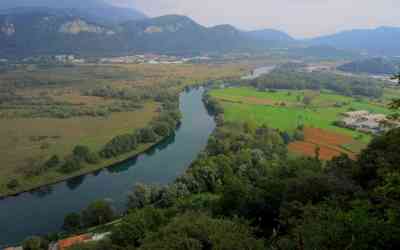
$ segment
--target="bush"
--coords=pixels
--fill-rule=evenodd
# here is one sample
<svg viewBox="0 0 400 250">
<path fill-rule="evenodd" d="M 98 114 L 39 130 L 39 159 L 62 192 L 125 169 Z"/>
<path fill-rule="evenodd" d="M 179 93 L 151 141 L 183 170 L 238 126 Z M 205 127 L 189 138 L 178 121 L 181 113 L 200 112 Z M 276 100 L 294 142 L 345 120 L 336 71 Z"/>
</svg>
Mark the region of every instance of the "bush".
<svg viewBox="0 0 400 250">
<path fill-rule="evenodd" d="M 80 160 L 72 156 L 70 156 L 65 159 L 65 163 L 61 166 L 60 171 L 67 174 L 70 173 L 77 171 L 81 168 L 81 164 Z"/>
<path fill-rule="evenodd" d="M 103 200 L 99 200 L 90 204 L 87 208 L 82 211 L 82 222 L 84 226 L 89 227 L 100 225 L 111 221 L 114 217 L 114 212 L 110 204 L 107 202 Z"/>
<path fill-rule="evenodd" d="M 164 122 L 159 122 L 154 125 L 154 132 L 159 136 L 164 137 L 170 134 L 171 129 L 169 125 L 170 124 L 168 124 Z"/>
<path fill-rule="evenodd" d="M 157 140 L 157 136 L 153 129 L 154 128 L 143 128 L 145 129 L 141 129 L 138 133 L 138 141 L 141 143 L 153 143 Z"/>
<path fill-rule="evenodd" d="M 26 250 L 47 250 L 48 248 L 48 242 L 40 237 L 34 236 L 27 239 L 23 242 L 23 249 Z"/>
<path fill-rule="evenodd" d="M 8 188 L 10 189 L 14 189 L 18 187 L 20 185 L 17 179 L 13 179 L 9 181 L 7 185 Z"/>
<path fill-rule="evenodd" d="M 128 134 L 123 135 L 117 136 L 107 143 L 101 152 L 101 156 L 107 158 L 111 158 L 131 151 L 137 148 L 137 137 L 134 135 Z"/>
<path fill-rule="evenodd" d="M 53 155 L 45 164 L 46 167 L 49 168 L 53 168 L 58 166 L 61 162 L 58 156 L 57 155 Z"/>
<path fill-rule="evenodd" d="M 89 157 L 90 153 L 90 149 L 86 146 L 85 146 L 77 145 L 79 146 L 75 146 L 75 148 L 73 150 L 73 154 L 76 159 L 82 161 L 87 161 L 87 160 Z"/>
<path fill-rule="evenodd" d="M 65 216 L 63 225 L 63 229 L 67 231 L 75 231 L 81 228 L 81 218 L 80 214 L 76 213 L 71 213 L 66 216 Z"/>
</svg>

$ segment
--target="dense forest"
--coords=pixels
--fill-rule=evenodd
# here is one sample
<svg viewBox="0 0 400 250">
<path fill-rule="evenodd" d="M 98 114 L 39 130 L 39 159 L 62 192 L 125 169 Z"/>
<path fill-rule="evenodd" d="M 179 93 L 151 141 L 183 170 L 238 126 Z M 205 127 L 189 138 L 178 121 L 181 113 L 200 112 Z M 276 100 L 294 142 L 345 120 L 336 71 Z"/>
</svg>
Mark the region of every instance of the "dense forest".
<svg viewBox="0 0 400 250">
<path fill-rule="evenodd" d="M 381 58 L 371 58 L 373 59 L 368 59 L 350 62 L 351 63 L 344 64 L 338 67 L 339 70 L 347 72 L 356 73 L 366 73 L 379 75 L 382 74 L 393 74 L 397 72 L 398 68 L 398 66 L 393 62 L 389 60 Z"/>
<path fill-rule="evenodd" d="M 108 229 L 112 233 L 109 239 L 100 242 L 74 246 L 73 249 L 272 249 L 400 249 L 400 244 L 400 179 L 398 163 L 400 159 L 400 129 L 396 129 L 374 139 L 355 161 L 343 155 L 327 162 L 320 161 L 317 149 L 315 157 L 292 158 L 288 153 L 283 133 L 265 126 L 257 127 L 250 124 L 227 123 L 223 121 L 223 111 L 216 102 L 208 97 L 206 102 L 212 112 L 216 112 L 218 128 L 209 140 L 207 148 L 181 177 L 168 186 L 149 186 L 138 184 L 127 198 L 127 214 Z M 80 213 L 69 214 L 65 219 L 64 229 L 72 233 L 84 228 L 106 223 L 116 218 L 110 204 L 105 201 L 96 201 Z M 45 245 L 47 240 L 36 237 L 25 240 L 25 246 L 29 248 L 32 244 Z"/>
<path fill-rule="evenodd" d="M 269 74 L 250 81 L 251 85 L 261 90 L 270 89 L 298 89 L 296 90 L 310 89 L 314 90 L 325 89 L 331 90 L 347 96 L 361 96 L 377 98 L 381 97 L 383 93 L 382 84 L 378 81 L 373 79 L 367 78 L 343 76 L 328 72 L 305 72 L 297 69 L 290 65 L 284 65 L 279 67 Z M 243 83 L 248 85 L 248 82 Z"/>
</svg>

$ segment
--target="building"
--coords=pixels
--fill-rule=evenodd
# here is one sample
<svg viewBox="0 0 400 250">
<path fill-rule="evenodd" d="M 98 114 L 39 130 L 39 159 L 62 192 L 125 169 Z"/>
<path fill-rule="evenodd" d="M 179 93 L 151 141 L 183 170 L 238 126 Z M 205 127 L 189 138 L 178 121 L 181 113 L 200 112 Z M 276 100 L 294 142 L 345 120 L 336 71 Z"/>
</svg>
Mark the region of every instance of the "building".
<svg viewBox="0 0 400 250">
<path fill-rule="evenodd" d="M 92 236 L 88 234 L 82 234 L 84 235 L 80 235 L 68 238 L 61 240 L 58 241 L 55 248 L 59 250 L 64 250 L 74 245 L 86 242 L 92 239 Z"/>
<path fill-rule="evenodd" d="M 391 125 L 388 127 L 398 127 L 400 123 L 388 119 L 386 115 L 382 114 L 373 114 L 367 111 L 361 110 L 359 111 L 355 111 L 343 113 L 344 117 L 342 120 L 342 126 L 353 129 L 361 132 L 377 134 L 383 132 L 388 129 L 386 125 Z"/>
</svg>

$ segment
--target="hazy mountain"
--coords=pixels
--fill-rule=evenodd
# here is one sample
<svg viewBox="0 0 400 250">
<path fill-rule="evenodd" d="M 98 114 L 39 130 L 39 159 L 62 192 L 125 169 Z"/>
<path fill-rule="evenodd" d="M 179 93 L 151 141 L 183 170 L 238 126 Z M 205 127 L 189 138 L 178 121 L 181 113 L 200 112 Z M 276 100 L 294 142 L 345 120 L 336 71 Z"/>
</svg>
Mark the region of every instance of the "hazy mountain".
<svg viewBox="0 0 400 250">
<path fill-rule="evenodd" d="M 354 30 L 342 32 L 332 35 L 320 37 L 308 41 L 312 44 L 317 45 L 328 45 L 343 49 L 347 49 L 366 52 L 373 55 L 400 55 L 400 28 L 392 27 L 382 27 L 375 29 L 366 29 Z"/>
<path fill-rule="evenodd" d="M 288 53 L 289 56 L 298 59 L 310 58 L 311 59 L 334 60 L 352 60 L 356 58 L 360 57 L 360 54 L 352 51 L 340 49 L 331 46 L 321 45 L 311 46 L 298 46 L 289 48 Z"/>
<path fill-rule="evenodd" d="M 290 45 L 298 42 L 292 37 L 286 33 L 278 30 L 270 29 L 262 29 L 264 30 L 259 30 L 251 31 L 247 32 L 248 35 L 256 39 L 257 39 L 269 42 L 275 42 L 279 44 L 286 44 Z"/>
<path fill-rule="evenodd" d="M 21 12 L 21 9 L 28 11 L 31 9 L 44 8 L 62 10 L 67 10 L 71 13 L 88 19 L 95 22 L 109 22 L 118 23 L 130 20 L 134 20 L 146 18 L 144 14 L 134 9 L 117 7 L 110 4 L 103 0 L 1 0 L 0 5 L 0 13 L 4 13 L 11 14 L 16 12 Z"/>
<path fill-rule="evenodd" d="M 4 15 L 0 15 L 0 56 L 17 57 L 44 54 L 76 53 L 95 54 L 99 52 L 108 53 L 121 50 L 120 49 L 123 44 L 116 35 L 115 28 L 101 25 L 94 23 L 76 16 L 73 16 L 67 13 L 58 11 L 41 9 L 34 12 L 26 11 Z"/>
<path fill-rule="evenodd" d="M 205 27 L 184 16 L 171 15 L 148 19 L 130 21 L 117 25 L 106 25 L 97 23 L 80 15 L 76 15 L 75 11 L 43 8 L 28 8 L 26 9 L 19 9 L 7 14 L 0 14 L 0 56 L 25 56 L 42 54 L 69 53 L 89 55 L 120 54 L 130 52 L 152 52 L 156 53 L 195 54 L 206 52 L 223 52 L 256 50 L 268 48 L 269 43 L 249 37 L 247 33 L 240 31 L 229 25 L 222 25 L 210 28 Z"/>
<path fill-rule="evenodd" d="M 345 64 L 338 67 L 339 70 L 347 72 L 356 73 L 382 74 L 393 74 L 397 72 L 399 68 L 391 61 L 386 59 L 380 58 L 371 58 L 369 59 L 359 60 L 348 63 Z"/>
</svg>

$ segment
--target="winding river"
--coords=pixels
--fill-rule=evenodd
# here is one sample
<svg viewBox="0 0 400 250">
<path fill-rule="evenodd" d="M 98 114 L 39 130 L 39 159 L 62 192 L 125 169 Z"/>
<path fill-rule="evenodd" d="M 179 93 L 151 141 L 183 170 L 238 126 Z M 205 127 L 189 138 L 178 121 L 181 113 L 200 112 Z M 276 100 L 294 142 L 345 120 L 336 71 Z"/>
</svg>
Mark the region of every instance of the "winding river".
<svg viewBox="0 0 400 250">
<path fill-rule="evenodd" d="M 117 210 L 121 211 L 125 207 L 127 196 L 135 183 L 164 184 L 171 182 L 182 173 L 205 147 L 208 139 L 215 127 L 213 116 L 209 115 L 202 101 L 204 89 L 200 88 L 181 93 L 180 99 L 180 108 L 183 116 L 181 125 L 174 135 L 168 138 L 147 152 L 125 162 L 94 173 L 79 177 L 39 190 L 0 200 L 0 246 L 19 242 L 29 235 L 41 235 L 60 230 L 65 215 L 71 212 L 79 212 L 91 202 L 97 199 L 109 199 Z"/>
</svg>

